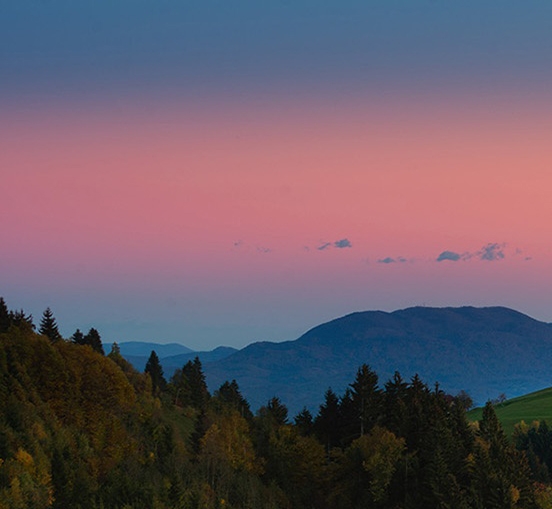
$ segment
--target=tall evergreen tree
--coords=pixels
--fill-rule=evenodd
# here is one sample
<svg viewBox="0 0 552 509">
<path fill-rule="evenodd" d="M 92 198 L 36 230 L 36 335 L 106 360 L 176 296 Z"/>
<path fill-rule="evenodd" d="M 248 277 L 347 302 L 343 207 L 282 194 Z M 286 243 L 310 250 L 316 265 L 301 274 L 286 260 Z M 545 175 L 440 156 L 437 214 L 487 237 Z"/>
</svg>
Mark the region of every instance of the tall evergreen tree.
<svg viewBox="0 0 552 509">
<path fill-rule="evenodd" d="M 52 312 L 48 306 L 44 312 L 40 324 L 39 333 L 48 337 L 52 343 L 62 340 L 62 336 L 59 332 L 57 324 Z"/>
<path fill-rule="evenodd" d="M 158 394 L 160 391 L 164 390 L 166 386 L 166 382 L 164 376 L 163 370 L 158 357 L 155 351 L 152 351 L 148 360 L 145 367 L 145 373 L 149 374 L 152 381 L 152 390 L 154 394 Z"/>
<path fill-rule="evenodd" d="M 282 426 L 288 423 L 288 409 L 281 401 L 278 397 L 273 397 L 268 401 L 267 406 L 268 413 L 273 417 L 274 423 L 278 426 Z"/>
<path fill-rule="evenodd" d="M 0 333 L 6 332 L 8 330 L 10 323 L 10 315 L 6 304 L 3 298 L 4 297 L 0 297 Z"/>
<path fill-rule="evenodd" d="M 314 421 L 314 429 L 315 433 L 319 439 L 325 446 L 328 453 L 333 447 L 337 447 L 340 442 L 340 434 L 341 416 L 339 399 L 333 390 L 330 388 L 326 391 L 324 403 L 320 405 L 319 412 Z"/>
<path fill-rule="evenodd" d="M 77 329 L 73 335 L 71 337 L 71 341 L 76 344 L 80 345 L 84 345 L 85 343 L 84 338 L 84 334 L 79 330 L 81 329 Z"/>
<path fill-rule="evenodd" d="M 190 395 L 192 404 L 195 408 L 204 409 L 210 397 L 207 387 L 201 363 L 199 357 L 196 356 L 193 361 L 189 361 L 182 367 L 182 375 L 187 380 L 190 390 Z"/>
<path fill-rule="evenodd" d="M 84 338 L 84 344 L 91 346 L 93 350 L 94 350 L 102 355 L 105 355 L 100 335 L 98 331 L 94 328 L 91 328 Z"/>
<path fill-rule="evenodd" d="M 313 417 L 310 411 L 305 407 L 294 417 L 294 424 L 296 428 L 300 435 L 305 436 L 310 436 L 313 432 L 314 423 L 313 422 Z"/>
<path fill-rule="evenodd" d="M 382 412 L 382 393 L 378 386 L 378 376 L 368 365 L 364 364 L 358 369 L 355 380 L 350 386 L 352 390 L 352 401 L 357 414 L 360 436 L 369 431 L 376 424 L 378 419 Z"/>
<path fill-rule="evenodd" d="M 239 387 L 236 381 L 232 380 L 231 382 L 226 381 L 221 386 L 214 394 L 217 401 L 225 405 L 238 411 L 242 417 L 246 418 L 250 422 L 253 417 L 249 404 L 240 392 Z"/>
</svg>

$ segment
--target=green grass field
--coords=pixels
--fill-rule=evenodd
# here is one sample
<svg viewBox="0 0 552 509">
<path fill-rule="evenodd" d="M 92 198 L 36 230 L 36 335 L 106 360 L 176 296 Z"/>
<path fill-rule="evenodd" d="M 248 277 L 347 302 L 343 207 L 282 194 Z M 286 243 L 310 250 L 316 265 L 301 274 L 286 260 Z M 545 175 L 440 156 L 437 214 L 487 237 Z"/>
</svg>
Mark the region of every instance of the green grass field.
<svg viewBox="0 0 552 509">
<path fill-rule="evenodd" d="M 529 425 L 536 420 L 541 421 L 546 420 L 549 425 L 552 425 L 552 388 L 549 388 L 508 400 L 495 406 L 496 413 L 507 435 L 511 436 L 514 430 L 514 426 L 522 420 Z M 480 420 L 482 416 L 482 407 L 471 410 L 468 414 L 468 420 L 475 421 Z"/>
</svg>

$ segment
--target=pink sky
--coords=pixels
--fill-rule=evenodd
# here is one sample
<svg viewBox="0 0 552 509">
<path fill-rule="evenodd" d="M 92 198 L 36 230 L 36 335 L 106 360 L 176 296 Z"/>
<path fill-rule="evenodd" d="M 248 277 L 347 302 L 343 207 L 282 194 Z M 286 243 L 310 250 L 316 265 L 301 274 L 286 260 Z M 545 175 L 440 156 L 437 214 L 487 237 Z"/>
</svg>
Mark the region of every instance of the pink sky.
<svg viewBox="0 0 552 509">
<path fill-rule="evenodd" d="M 319 100 L 225 103 L 196 107 L 184 103 L 112 106 L 87 104 L 78 108 L 66 104 L 9 115 L 0 122 L 0 174 L 4 190 L 0 208 L 4 223 L 0 262 L 8 306 L 30 308 L 37 315 L 50 305 L 69 336 L 81 322 L 104 322 L 104 340 L 179 340 L 196 349 L 224 343 L 244 344 L 257 339 L 290 340 L 313 325 L 348 312 L 365 309 L 394 309 L 411 305 L 509 305 L 543 320 L 552 321 L 550 232 L 552 175 L 552 112 L 545 102 L 491 97 L 476 102 L 459 96 L 427 101 L 417 98 L 375 102 L 371 97 L 354 97 L 351 101 L 328 105 Z M 153 324 L 156 312 L 179 329 L 178 333 L 159 328 L 159 337 L 113 325 L 119 318 Z M 462 256 L 458 261 L 435 261 L 444 250 Z M 79 300 L 88 310 L 75 317 Z M 111 310 L 119 305 L 120 317 Z"/>
</svg>

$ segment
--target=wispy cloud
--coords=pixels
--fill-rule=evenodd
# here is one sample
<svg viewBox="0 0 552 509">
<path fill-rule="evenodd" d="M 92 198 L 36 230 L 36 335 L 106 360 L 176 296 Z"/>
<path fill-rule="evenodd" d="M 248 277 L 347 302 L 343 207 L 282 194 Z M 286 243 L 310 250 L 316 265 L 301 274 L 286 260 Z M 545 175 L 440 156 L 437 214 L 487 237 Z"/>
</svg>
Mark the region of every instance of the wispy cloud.
<svg viewBox="0 0 552 509">
<path fill-rule="evenodd" d="M 395 258 L 393 257 L 389 257 L 390 256 L 378 260 L 378 263 L 386 264 L 399 263 L 403 263 L 407 262 L 407 259 L 401 256 Z"/>
<path fill-rule="evenodd" d="M 495 261 L 500 260 L 505 258 L 504 248 L 507 247 L 505 243 L 500 244 L 496 243 L 489 243 L 480 250 L 476 255 L 482 260 L 491 261 Z"/>
<path fill-rule="evenodd" d="M 257 252 L 263 254 L 271 253 L 273 249 L 265 246 L 251 244 L 247 243 L 242 240 L 238 240 L 233 243 L 234 250 L 235 249 L 243 250 L 245 252 Z"/>
<path fill-rule="evenodd" d="M 332 243 L 330 242 L 328 242 L 324 243 L 316 248 L 321 251 L 324 250 L 325 250 L 331 247 L 332 245 Z"/>
<path fill-rule="evenodd" d="M 346 238 L 345 238 L 332 242 L 325 242 L 316 248 L 321 251 L 326 250 L 330 248 L 344 249 L 345 248 L 352 248 L 352 244 L 350 240 Z"/>
<path fill-rule="evenodd" d="M 439 254 L 435 261 L 439 262 L 448 261 L 456 262 L 461 261 L 465 261 L 473 259 L 484 261 L 498 261 L 504 259 L 506 256 L 506 243 L 489 243 L 477 251 L 460 253 L 454 251 L 446 250 Z M 519 248 L 516 253 L 520 252 Z"/>
</svg>

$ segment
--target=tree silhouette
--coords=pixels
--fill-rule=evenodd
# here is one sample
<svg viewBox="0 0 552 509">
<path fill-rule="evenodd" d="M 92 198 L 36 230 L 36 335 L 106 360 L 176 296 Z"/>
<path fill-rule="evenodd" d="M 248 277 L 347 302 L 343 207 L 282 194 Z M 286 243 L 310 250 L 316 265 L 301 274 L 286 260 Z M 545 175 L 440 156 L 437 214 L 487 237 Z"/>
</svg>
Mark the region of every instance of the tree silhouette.
<svg viewBox="0 0 552 509">
<path fill-rule="evenodd" d="M 101 354 L 101 355 L 105 355 L 100 335 L 98 331 L 94 328 L 91 328 L 87 334 L 84 338 L 84 343 L 92 347 L 92 349 Z"/>
<path fill-rule="evenodd" d="M 71 341 L 76 344 L 80 345 L 84 345 L 85 343 L 84 338 L 84 334 L 79 330 L 81 329 L 77 329 L 73 335 L 71 337 Z"/>
<path fill-rule="evenodd" d="M 48 337 L 50 341 L 54 343 L 62 340 L 62 336 L 59 332 L 57 324 L 52 312 L 48 306 L 44 312 L 40 324 L 39 333 Z"/>
<path fill-rule="evenodd" d="M 145 367 L 145 373 L 149 374 L 152 381 L 152 392 L 156 394 L 165 389 L 166 385 L 166 379 L 165 381 L 163 370 L 158 357 L 155 351 L 152 351 L 148 360 Z"/>
</svg>

